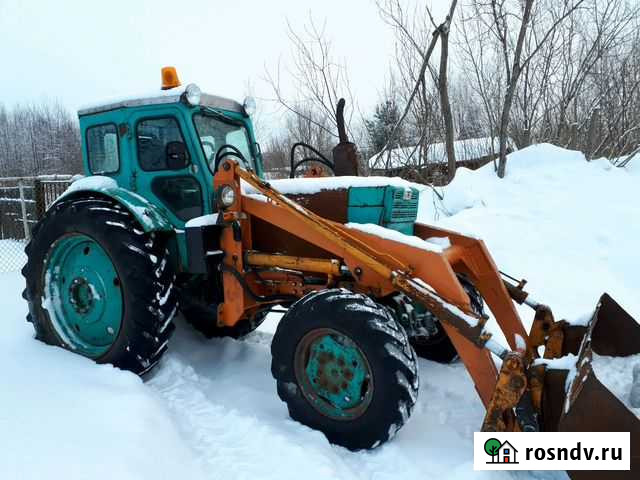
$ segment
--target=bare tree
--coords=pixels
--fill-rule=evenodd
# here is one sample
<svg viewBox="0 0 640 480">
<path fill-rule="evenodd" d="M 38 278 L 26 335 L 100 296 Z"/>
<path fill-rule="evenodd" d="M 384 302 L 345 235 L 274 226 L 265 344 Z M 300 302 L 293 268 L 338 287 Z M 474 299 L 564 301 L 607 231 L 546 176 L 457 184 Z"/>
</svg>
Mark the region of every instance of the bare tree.
<svg viewBox="0 0 640 480">
<path fill-rule="evenodd" d="M 486 29 L 486 34 L 483 40 L 494 40 L 499 47 L 504 71 L 506 88 L 501 107 L 499 126 L 499 160 L 497 173 L 500 178 L 505 176 L 509 121 L 511 112 L 521 75 L 562 23 L 568 18 L 583 4 L 585 0 L 473 0 L 474 13 L 477 19 Z"/>
<path fill-rule="evenodd" d="M 451 23 L 457 4 L 457 0 L 452 1 L 447 17 L 440 25 L 436 24 L 429 8 L 425 6 L 422 14 L 417 10 L 411 13 L 407 12 L 399 0 L 386 0 L 377 2 L 381 16 L 396 30 L 399 46 L 397 56 L 408 94 L 405 100 L 406 106 L 389 139 L 394 138 L 396 132 L 411 113 L 416 120 L 418 144 L 416 150 L 420 149 L 419 158 L 425 157 L 429 121 L 434 109 L 428 93 L 426 74 L 428 70 L 432 78 L 438 86 L 439 106 L 442 117 L 448 163 L 448 177 L 450 181 L 455 174 L 456 164 L 454 143 L 455 135 L 451 106 L 449 101 L 447 72 L 449 55 L 448 42 Z M 441 43 L 440 67 L 438 72 L 430 68 L 429 61 L 439 39 Z M 392 143 L 388 142 L 382 152 L 387 152 L 388 162 L 391 158 L 390 148 Z M 433 33 L 429 27 L 429 23 L 434 27 Z M 409 72 L 409 80 L 407 81 L 407 72 Z M 413 153 L 408 158 L 413 158 Z"/>
<path fill-rule="evenodd" d="M 481 156 L 500 159 L 494 165 L 499 176 L 505 176 L 507 153 L 512 146 L 524 147 L 536 142 L 546 142 L 584 151 L 588 158 L 603 156 L 619 159 L 619 165 L 636 157 L 640 147 L 640 6 L 635 0 L 483 0 L 451 1 L 449 14 L 444 23 L 437 24 L 423 1 L 377 0 L 380 15 L 396 32 L 396 52 L 387 78 L 393 86 L 393 95 L 383 93 L 379 105 L 398 112 L 387 116 L 383 122 L 361 122 L 350 116 L 352 136 L 364 131 L 379 151 L 381 137 L 387 166 L 397 173 L 398 158 L 414 178 L 423 181 L 420 172 L 426 168 L 435 143 L 443 143 L 447 151 L 447 177 L 453 178 L 458 156 L 467 158 L 470 154 L 453 141 L 486 136 L 494 152 Z M 277 100 L 286 111 L 285 126 L 279 133 L 280 144 L 292 144 L 294 137 L 316 144 L 326 153 L 335 137 L 335 104 L 344 91 L 351 97 L 345 67 L 334 61 L 331 46 L 322 29 L 312 23 L 300 32 L 289 31 L 295 59 L 285 72 L 294 93 L 286 96 L 280 83 L 280 67 L 269 78 Z M 440 65 L 431 64 L 431 56 L 438 54 Z M 370 127 L 382 125 L 373 135 Z"/>
<path fill-rule="evenodd" d="M 448 67 L 449 47 L 449 34 L 451 22 L 457 4 L 457 0 L 453 0 L 446 20 L 438 28 L 440 33 L 441 49 L 441 55 L 438 79 L 438 88 L 440 95 L 440 101 L 442 114 L 445 127 L 446 145 L 448 164 L 448 181 L 453 180 L 456 170 L 456 159 L 454 143 L 455 137 L 452 112 L 449 97 L 447 71 Z"/>
<path fill-rule="evenodd" d="M 319 136 L 321 131 L 330 137 L 338 138 L 336 123 L 336 109 L 339 98 L 345 98 L 350 113 L 346 116 L 347 129 L 352 137 L 351 124 L 355 107 L 346 66 L 336 61 L 331 44 L 327 38 L 324 26 L 319 27 L 311 17 L 300 33 L 291 26 L 287 24 L 289 37 L 292 48 L 292 65 L 285 69 L 285 74 L 294 94 L 288 96 L 281 82 L 282 70 L 280 63 L 274 72 L 267 69 L 266 75 L 275 97 L 275 101 L 287 111 L 299 119 L 293 122 L 300 122 L 317 131 L 312 136 Z"/>
<path fill-rule="evenodd" d="M 56 103 L 18 105 L 9 111 L 0 104 L 0 176 L 18 176 L 57 173 L 78 173 L 81 169 L 80 137 L 77 121 L 65 108 Z"/>
</svg>

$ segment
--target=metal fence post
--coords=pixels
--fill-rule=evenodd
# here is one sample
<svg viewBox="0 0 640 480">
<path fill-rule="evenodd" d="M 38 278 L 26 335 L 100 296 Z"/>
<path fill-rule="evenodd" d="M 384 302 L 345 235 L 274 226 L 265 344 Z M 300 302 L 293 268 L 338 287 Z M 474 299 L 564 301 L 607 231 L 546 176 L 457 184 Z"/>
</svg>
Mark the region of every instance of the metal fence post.
<svg viewBox="0 0 640 480">
<path fill-rule="evenodd" d="M 25 240 L 30 240 L 30 230 L 27 215 L 26 201 L 24 191 L 24 186 L 21 180 L 18 185 L 19 189 L 20 202 L 21 208 L 22 220 L 24 232 L 24 236 Z"/>
<path fill-rule="evenodd" d="M 42 180 L 37 177 L 34 182 L 34 197 L 35 205 L 36 221 L 41 220 L 45 212 L 46 208 L 46 202 L 44 188 L 44 184 Z"/>
</svg>

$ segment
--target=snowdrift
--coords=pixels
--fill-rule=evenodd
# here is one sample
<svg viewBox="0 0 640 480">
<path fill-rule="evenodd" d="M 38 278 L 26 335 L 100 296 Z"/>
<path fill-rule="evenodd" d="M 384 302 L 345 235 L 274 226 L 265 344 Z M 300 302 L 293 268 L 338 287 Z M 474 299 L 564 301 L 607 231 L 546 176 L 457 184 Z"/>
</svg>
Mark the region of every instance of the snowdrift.
<svg viewBox="0 0 640 480">
<path fill-rule="evenodd" d="M 524 277 L 529 280 L 528 289 L 535 298 L 550 305 L 558 318 L 576 319 L 590 314 L 602 292 L 607 291 L 623 305 L 632 316 L 640 319 L 640 254 L 637 247 L 640 234 L 640 174 L 615 167 L 606 159 L 587 162 L 583 154 L 543 143 L 508 155 L 506 178 L 498 179 L 491 163 L 476 171 L 459 169 L 453 182 L 444 189 L 444 199 L 441 203 L 423 192 L 418 220 L 470 234 L 483 239 L 501 270 L 519 278 Z M 520 311 L 525 319 L 532 318 L 532 312 L 525 308 Z"/>
</svg>

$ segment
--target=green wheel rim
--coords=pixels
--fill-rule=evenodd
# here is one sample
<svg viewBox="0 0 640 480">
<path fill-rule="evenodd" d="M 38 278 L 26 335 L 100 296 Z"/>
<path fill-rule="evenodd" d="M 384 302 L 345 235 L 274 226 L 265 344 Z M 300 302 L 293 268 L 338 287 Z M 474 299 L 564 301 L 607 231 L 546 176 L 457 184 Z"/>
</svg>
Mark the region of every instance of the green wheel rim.
<svg viewBox="0 0 640 480">
<path fill-rule="evenodd" d="M 305 397 L 314 408 L 324 415 L 337 420 L 352 420 L 362 415 L 371 403 L 373 392 L 373 377 L 369 363 L 360 348 L 347 336 L 333 329 L 321 328 L 307 333 L 298 344 L 295 355 L 295 372 L 297 380 Z"/>
<path fill-rule="evenodd" d="M 52 246 L 45 261 L 44 278 L 44 290 L 42 305 L 47 311 L 56 333 L 69 348 L 87 357 L 96 358 L 106 353 L 114 343 L 121 329 L 123 312 L 123 299 L 119 276 L 110 258 L 104 249 L 91 237 L 81 234 L 69 234 L 57 240 Z"/>
</svg>

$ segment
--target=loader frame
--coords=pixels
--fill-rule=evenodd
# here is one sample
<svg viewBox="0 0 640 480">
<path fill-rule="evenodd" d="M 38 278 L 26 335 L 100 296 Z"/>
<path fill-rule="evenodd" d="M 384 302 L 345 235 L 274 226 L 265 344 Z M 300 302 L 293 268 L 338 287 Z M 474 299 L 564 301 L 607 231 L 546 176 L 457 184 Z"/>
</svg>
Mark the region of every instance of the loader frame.
<svg viewBox="0 0 640 480">
<path fill-rule="evenodd" d="M 533 357 L 526 332 L 498 270 L 481 240 L 416 223 L 415 235 L 424 239 L 435 237 L 449 238 L 451 246 L 440 251 L 430 251 L 366 233 L 320 217 L 276 191 L 266 182 L 239 167 L 234 161 L 226 159 L 215 177 L 215 189 L 228 185 L 235 189 L 235 202 L 222 213 L 221 224 L 230 227 L 222 229 L 221 248 L 225 253 L 223 264 L 224 299 L 234 299 L 219 305 L 218 323 L 222 326 L 232 326 L 252 312 L 265 307 L 264 303 L 279 303 L 278 300 L 259 302 L 256 297 L 292 295 L 298 298 L 311 291 L 338 285 L 341 272 L 349 272 L 351 279 L 350 288 L 376 298 L 382 298 L 395 292 L 402 292 L 425 305 L 439 318 L 473 379 L 477 391 L 485 407 L 489 407 L 495 393 L 499 375 L 490 351 L 505 359 L 509 351 L 491 339 L 491 334 L 484 328 L 487 318 L 480 317 L 472 311 L 469 298 L 458 279 L 457 274 L 465 274 L 478 289 L 499 322 L 513 353 L 525 369 Z M 332 254 L 330 260 L 285 256 L 272 252 L 256 252 L 252 250 L 251 221 L 255 217 L 290 233 Z M 292 273 L 291 269 L 322 274 L 327 278 L 325 285 L 306 285 Z M 272 267 L 272 271 L 258 276 L 245 273 L 252 266 Z M 260 194 L 243 195 L 241 179 Z"/>
</svg>

